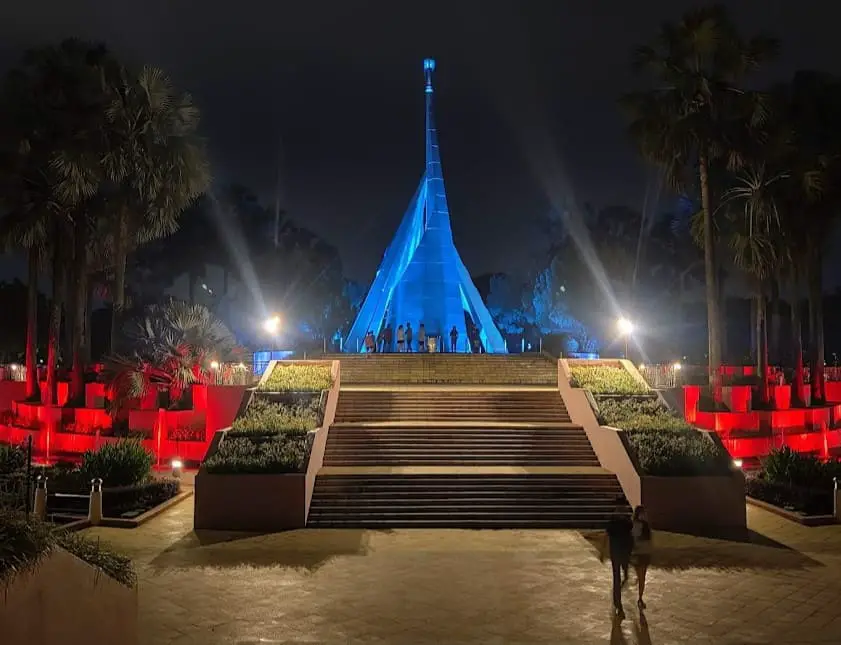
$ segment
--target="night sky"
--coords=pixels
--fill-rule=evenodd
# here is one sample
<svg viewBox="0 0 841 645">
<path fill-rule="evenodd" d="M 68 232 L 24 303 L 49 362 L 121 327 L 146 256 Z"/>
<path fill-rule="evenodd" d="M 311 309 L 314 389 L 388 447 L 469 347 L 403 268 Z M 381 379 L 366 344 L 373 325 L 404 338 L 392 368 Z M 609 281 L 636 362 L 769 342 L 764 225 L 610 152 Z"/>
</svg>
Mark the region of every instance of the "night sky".
<svg viewBox="0 0 841 645">
<path fill-rule="evenodd" d="M 581 203 L 642 205 L 648 176 L 625 133 L 615 98 L 638 83 L 628 66 L 631 49 L 653 38 L 662 20 L 674 20 L 695 3 L 682 0 L 647 0 L 635 3 L 617 0 L 462 0 L 411 2 L 407 0 L 265 1 L 176 0 L 33 0 L 2 3 L 0 10 L 0 68 L 11 66 L 25 48 L 73 36 L 104 41 L 126 62 L 155 64 L 168 71 L 179 88 L 192 92 L 203 114 L 203 133 L 209 141 L 217 188 L 236 180 L 273 203 L 279 144 L 283 140 L 284 206 L 295 220 L 339 247 L 347 276 L 368 282 L 405 209 L 423 170 L 423 96 L 421 62 L 425 56 L 436 57 L 436 113 L 456 244 L 471 273 L 527 271 L 545 244 L 536 225 L 560 199 Z M 760 80 L 784 79 L 800 67 L 841 72 L 841 41 L 836 33 L 841 10 L 826 2 L 782 0 L 741 0 L 730 5 L 745 35 L 763 32 L 783 39 L 782 57 Z"/>
</svg>

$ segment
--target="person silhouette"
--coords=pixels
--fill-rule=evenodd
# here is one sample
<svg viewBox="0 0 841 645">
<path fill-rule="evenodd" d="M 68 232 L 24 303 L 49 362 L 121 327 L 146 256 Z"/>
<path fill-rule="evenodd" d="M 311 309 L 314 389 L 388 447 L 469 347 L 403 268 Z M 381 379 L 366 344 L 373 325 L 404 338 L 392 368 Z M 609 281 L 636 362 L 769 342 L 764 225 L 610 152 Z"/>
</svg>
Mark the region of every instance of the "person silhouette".
<svg viewBox="0 0 841 645">
<path fill-rule="evenodd" d="M 410 322 L 406 322 L 406 352 L 412 352 L 413 332 Z"/>
</svg>

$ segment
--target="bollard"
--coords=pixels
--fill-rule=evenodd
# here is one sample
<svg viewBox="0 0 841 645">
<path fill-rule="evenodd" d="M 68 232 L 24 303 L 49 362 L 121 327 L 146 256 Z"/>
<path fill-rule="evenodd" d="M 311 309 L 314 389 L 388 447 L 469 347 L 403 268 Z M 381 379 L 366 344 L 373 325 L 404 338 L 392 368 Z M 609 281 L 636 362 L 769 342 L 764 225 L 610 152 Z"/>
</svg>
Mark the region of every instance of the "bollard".
<svg viewBox="0 0 841 645">
<path fill-rule="evenodd" d="M 36 482 L 36 486 L 34 502 L 34 513 L 36 518 L 42 521 L 46 519 L 47 499 L 47 477 L 38 475 Z"/>
<path fill-rule="evenodd" d="M 96 478 L 91 481 L 91 489 L 89 503 L 89 510 L 88 519 L 91 525 L 95 526 L 100 524 L 102 519 L 102 479 Z"/>
</svg>

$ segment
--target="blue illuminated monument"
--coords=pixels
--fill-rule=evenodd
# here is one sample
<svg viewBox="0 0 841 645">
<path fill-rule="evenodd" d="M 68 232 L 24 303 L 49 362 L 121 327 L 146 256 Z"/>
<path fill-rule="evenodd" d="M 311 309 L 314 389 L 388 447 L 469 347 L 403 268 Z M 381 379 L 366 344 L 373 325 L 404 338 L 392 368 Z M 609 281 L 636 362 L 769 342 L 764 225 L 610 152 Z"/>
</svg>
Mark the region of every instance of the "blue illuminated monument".
<svg viewBox="0 0 841 645">
<path fill-rule="evenodd" d="M 449 333 L 454 325 L 458 331 L 458 351 L 470 351 L 466 321 L 468 316 L 476 328 L 484 351 L 491 353 L 508 353 L 505 344 L 454 245 L 442 172 L 437 134 L 434 123 L 432 75 L 436 61 L 427 58 L 424 62 L 426 108 L 426 170 L 391 244 L 388 248 L 344 345 L 345 352 L 364 351 L 364 337 L 369 330 L 376 336 L 387 325 L 391 325 L 395 335 L 398 325 L 410 322 L 417 338 L 417 328 L 423 322 L 428 336 L 440 335 L 444 349 L 449 349 Z"/>
</svg>

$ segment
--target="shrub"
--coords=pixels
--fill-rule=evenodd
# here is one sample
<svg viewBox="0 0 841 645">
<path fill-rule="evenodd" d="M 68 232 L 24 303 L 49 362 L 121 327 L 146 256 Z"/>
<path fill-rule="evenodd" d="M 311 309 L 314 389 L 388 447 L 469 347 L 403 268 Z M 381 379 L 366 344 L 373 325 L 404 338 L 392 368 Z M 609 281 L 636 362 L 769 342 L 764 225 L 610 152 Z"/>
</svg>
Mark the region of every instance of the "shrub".
<svg viewBox="0 0 841 645">
<path fill-rule="evenodd" d="M 795 452 L 790 448 L 785 446 L 779 449 L 772 449 L 762 462 L 764 478 L 772 483 L 808 488 L 819 488 L 832 489 L 834 484 L 833 478 L 841 475 L 841 463 L 834 461 L 823 462 L 813 455 Z"/>
<path fill-rule="evenodd" d="M 807 515 L 830 515 L 834 512 L 833 503 L 834 494 L 831 488 L 814 489 L 774 482 L 757 477 L 748 477 L 745 482 L 745 492 L 748 496 L 774 505 L 784 509 Z"/>
<path fill-rule="evenodd" d="M 145 449 L 140 441 L 133 439 L 129 439 L 102 445 L 98 450 L 85 452 L 82 457 L 82 462 L 79 469 L 82 477 L 88 481 L 97 477 L 103 480 L 104 485 L 111 487 L 132 485 L 141 483 L 149 477 L 153 461 L 153 455 Z"/>
<path fill-rule="evenodd" d="M 320 403 L 316 401 L 309 403 L 298 403 L 294 405 L 286 405 L 270 402 L 255 396 L 250 403 L 244 415 L 235 420 L 227 437 L 263 435 L 269 436 L 281 433 L 303 434 L 318 427 L 319 423 Z"/>
<path fill-rule="evenodd" d="M 602 365 L 586 366 L 571 366 L 571 386 L 586 389 L 595 394 L 644 394 L 648 392 L 648 388 L 634 379 L 632 375 L 623 368 Z"/>
<path fill-rule="evenodd" d="M 48 525 L 33 518 L 27 518 L 23 513 L 2 513 L 0 520 L 0 582 L 8 583 L 16 575 L 32 570 L 55 547 L 61 547 L 100 570 L 110 577 L 127 586 L 132 587 L 136 584 L 136 574 L 130 559 L 109 549 L 101 544 L 77 533 L 70 533 L 63 531 L 53 532 Z"/>
<path fill-rule="evenodd" d="M 693 430 L 668 431 L 658 430 L 634 430 L 625 434 L 635 454 L 642 474 L 654 476 L 714 476 L 731 474 L 731 459 L 726 450 L 699 431 Z"/>
<path fill-rule="evenodd" d="M 107 517 L 118 517 L 129 511 L 138 510 L 145 510 L 153 508 L 177 495 L 180 491 L 180 481 L 176 479 L 163 479 L 150 481 L 137 485 L 103 489 L 103 514 Z"/>
<path fill-rule="evenodd" d="M 629 397 L 625 398 L 603 397 L 596 397 L 599 410 L 599 419 L 602 424 L 621 428 L 625 430 L 664 430 L 668 431 L 689 430 L 692 429 L 685 421 L 671 412 L 655 397 Z"/>
<path fill-rule="evenodd" d="M 15 445 L 0 443 L 0 474 L 10 474 L 25 469 L 27 462 L 27 452 L 22 445 Z"/>
<path fill-rule="evenodd" d="M 269 474 L 302 472 L 308 452 L 309 442 L 306 436 L 282 434 L 260 441 L 255 441 L 247 437 L 226 437 L 214 454 L 205 461 L 204 465 L 206 472 L 214 474 Z"/>
<path fill-rule="evenodd" d="M 278 363 L 265 383 L 260 385 L 260 391 L 277 392 L 315 392 L 332 388 L 333 379 L 330 365 L 297 364 L 293 363 L 286 365 Z"/>
</svg>

